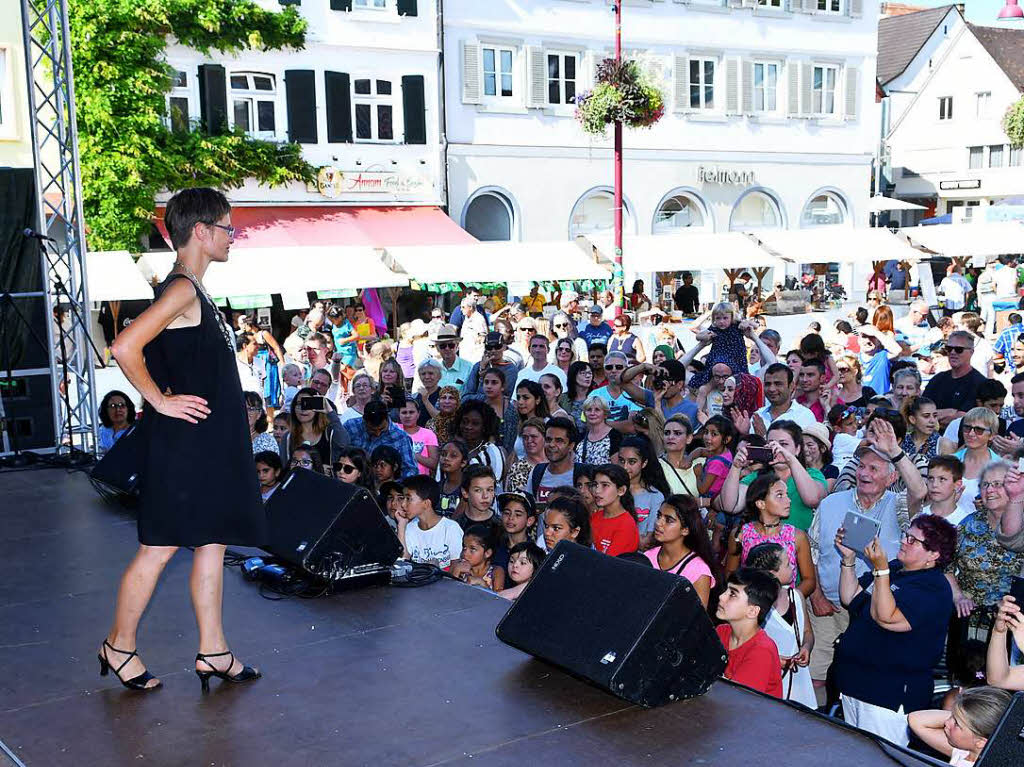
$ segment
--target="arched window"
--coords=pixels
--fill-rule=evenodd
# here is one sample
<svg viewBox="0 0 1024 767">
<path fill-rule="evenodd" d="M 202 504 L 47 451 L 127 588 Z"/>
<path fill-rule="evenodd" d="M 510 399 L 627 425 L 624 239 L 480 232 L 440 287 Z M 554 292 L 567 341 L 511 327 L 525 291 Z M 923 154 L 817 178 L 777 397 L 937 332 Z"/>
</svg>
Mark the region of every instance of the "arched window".
<svg viewBox="0 0 1024 767">
<path fill-rule="evenodd" d="M 843 224 L 846 220 L 846 204 L 839 195 L 829 192 L 824 192 L 813 197 L 807 204 L 802 213 L 801 220 L 801 226 L 806 227 L 822 226 Z"/>
<path fill-rule="evenodd" d="M 591 192 L 577 202 L 573 209 L 570 220 L 570 239 L 574 240 L 580 236 L 599 234 L 611 234 L 614 229 L 614 196 L 612 190 L 598 189 Z M 629 230 L 631 215 L 628 207 L 624 200 L 623 225 L 624 230 Z"/>
<path fill-rule="evenodd" d="M 686 228 L 704 228 L 707 224 L 704 206 L 698 199 L 687 193 L 677 193 L 663 200 L 656 214 L 653 229 L 654 234 L 662 234 L 671 233 Z"/>
<path fill-rule="evenodd" d="M 509 199 L 504 195 L 495 191 L 487 191 L 479 194 L 472 198 L 465 208 L 463 228 L 480 241 L 510 241 L 513 235 L 514 209 Z"/>
<path fill-rule="evenodd" d="M 779 228 L 783 227 L 783 218 L 777 202 L 770 196 L 764 192 L 755 190 L 744 195 L 734 207 L 730 219 L 730 231 L 748 231 Z"/>
</svg>

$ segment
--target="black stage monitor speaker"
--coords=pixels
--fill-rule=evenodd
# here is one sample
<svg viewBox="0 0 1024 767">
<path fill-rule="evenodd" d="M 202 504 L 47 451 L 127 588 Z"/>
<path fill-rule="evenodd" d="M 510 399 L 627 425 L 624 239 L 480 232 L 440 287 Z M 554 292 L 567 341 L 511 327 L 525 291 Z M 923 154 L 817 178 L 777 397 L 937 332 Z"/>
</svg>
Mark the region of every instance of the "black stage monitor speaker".
<svg viewBox="0 0 1024 767">
<path fill-rule="evenodd" d="M 996 730 L 989 739 L 977 762 L 975 767 L 1019 767 L 1024 764 L 1024 692 L 1019 692 L 1014 695 L 1010 705 L 1004 714 Z"/>
<path fill-rule="evenodd" d="M 725 669 L 728 657 L 692 585 L 681 577 L 603 554 L 564 540 L 550 552 L 540 570 L 499 624 L 495 632 L 501 641 L 560 667 L 628 701 L 648 707 L 704 694 Z"/>
<path fill-rule="evenodd" d="M 99 494 L 107 501 L 116 501 L 129 508 L 134 508 L 137 503 L 145 448 L 145 436 L 142 431 L 143 425 L 141 419 L 118 439 L 93 467 L 90 473 L 90 481 Z"/>
<path fill-rule="evenodd" d="M 267 551 L 315 576 L 332 581 L 337 581 L 387 572 L 402 553 L 402 546 L 376 502 L 364 488 L 344 483 L 305 469 L 294 469 L 266 503 L 270 542 L 264 547 Z"/>
</svg>

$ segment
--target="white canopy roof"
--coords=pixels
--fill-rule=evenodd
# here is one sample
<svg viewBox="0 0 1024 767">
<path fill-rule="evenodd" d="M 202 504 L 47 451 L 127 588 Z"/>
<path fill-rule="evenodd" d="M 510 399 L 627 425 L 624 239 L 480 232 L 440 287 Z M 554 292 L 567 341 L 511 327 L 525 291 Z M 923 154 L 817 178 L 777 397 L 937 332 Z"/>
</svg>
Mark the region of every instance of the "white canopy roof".
<svg viewBox="0 0 1024 767">
<path fill-rule="evenodd" d="M 876 261 L 900 260 L 915 261 L 924 255 L 904 240 L 895 236 L 886 228 L 854 228 L 838 226 L 827 226 L 795 230 L 771 230 L 759 231 L 753 234 L 769 251 L 796 263 L 870 263 Z"/>
<path fill-rule="evenodd" d="M 897 210 L 926 210 L 925 206 L 894 198 L 887 197 L 876 193 L 869 201 L 867 208 L 868 212 L 879 213 L 884 211 Z"/>
<path fill-rule="evenodd" d="M 1024 253 L 1024 224 L 1017 222 L 980 222 L 969 224 L 942 224 L 901 228 L 898 232 L 916 246 L 922 247 L 948 257 L 959 256 L 990 256 L 1006 254 Z"/>
<path fill-rule="evenodd" d="M 510 282 L 585 279 L 603 280 L 609 278 L 609 269 L 599 264 L 578 245 L 572 242 L 558 241 L 554 242 L 482 242 L 452 245 L 408 246 L 387 247 L 387 253 L 394 262 L 394 268 L 403 270 L 411 278 L 423 283 L 466 282 Z"/>
<path fill-rule="evenodd" d="M 749 268 L 758 267 L 779 267 L 784 263 L 758 246 L 754 240 L 740 232 L 713 233 L 700 231 L 675 234 L 651 235 L 625 235 L 623 239 L 623 259 L 625 270 L 637 272 Z M 604 234 L 588 238 L 601 253 L 611 260 L 614 256 L 614 241 L 611 236 Z"/>
<path fill-rule="evenodd" d="M 399 287 L 408 285 L 408 278 L 390 270 L 383 264 L 379 251 L 369 247 L 304 246 L 283 248 L 253 248 L 232 250 L 229 262 L 211 264 L 204 278 L 204 283 L 212 296 L 219 297 L 288 293 L 346 288 Z M 170 270 L 175 258 L 175 253 L 163 251 L 143 254 L 138 265 L 146 279 L 161 281 Z"/>
<path fill-rule="evenodd" d="M 153 299 L 153 290 L 140 273 L 128 251 L 98 251 L 86 253 L 86 275 L 89 302 L 146 299 Z M 63 279 L 68 280 L 65 273 Z"/>
</svg>

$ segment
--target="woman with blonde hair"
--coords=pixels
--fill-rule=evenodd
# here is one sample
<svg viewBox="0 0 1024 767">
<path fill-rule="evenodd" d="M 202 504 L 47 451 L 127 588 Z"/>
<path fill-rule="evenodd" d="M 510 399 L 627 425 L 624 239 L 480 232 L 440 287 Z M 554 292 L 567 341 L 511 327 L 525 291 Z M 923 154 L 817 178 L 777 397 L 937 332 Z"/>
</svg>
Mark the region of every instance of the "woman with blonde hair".
<svg viewBox="0 0 1024 767">
<path fill-rule="evenodd" d="M 583 407 L 584 425 L 585 432 L 575 448 L 577 462 L 598 465 L 610 463 L 611 457 L 617 454 L 622 435 L 606 422 L 610 412 L 608 403 L 600 397 L 592 395 L 585 400 Z"/>
<path fill-rule="evenodd" d="M 836 361 L 836 396 L 835 403 L 852 407 L 866 407 L 869 400 L 877 394 L 871 387 L 862 385 L 862 377 L 863 373 L 860 361 L 855 355 L 842 355 Z"/>
</svg>

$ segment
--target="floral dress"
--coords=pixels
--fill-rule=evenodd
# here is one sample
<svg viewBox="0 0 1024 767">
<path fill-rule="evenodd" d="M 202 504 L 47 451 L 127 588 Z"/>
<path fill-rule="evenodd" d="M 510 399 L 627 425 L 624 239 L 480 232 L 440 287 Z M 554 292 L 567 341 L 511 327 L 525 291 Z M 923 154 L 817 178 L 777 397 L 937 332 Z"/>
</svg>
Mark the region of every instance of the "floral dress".
<svg viewBox="0 0 1024 767">
<path fill-rule="evenodd" d="M 742 548 L 741 562 L 745 562 L 751 549 L 758 544 L 769 542 L 779 544 L 787 552 L 792 568 L 792 575 L 790 586 L 795 588 L 797 575 L 799 571 L 796 552 L 796 529 L 793 525 L 782 523 L 775 535 L 764 535 L 758 532 L 753 521 L 742 525 L 740 536 Z"/>
<path fill-rule="evenodd" d="M 1024 565 L 1024 552 L 1013 552 L 1000 545 L 996 539 L 995 532 L 989 524 L 986 511 L 978 511 L 965 518 L 958 529 L 957 551 L 954 561 L 955 570 L 960 589 L 980 607 L 993 608 L 1004 595 L 1009 593 L 1013 576 L 1018 574 Z"/>
<path fill-rule="evenodd" d="M 739 329 L 738 324 L 734 322 L 730 327 L 717 333 L 705 361 L 706 368 L 692 377 L 688 386 L 692 388 L 698 388 L 710 380 L 712 367 L 718 363 L 724 363 L 730 366 L 734 375 L 749 373 L 746 358 L 747 352 L 743 332 Z"/>
</svg>

